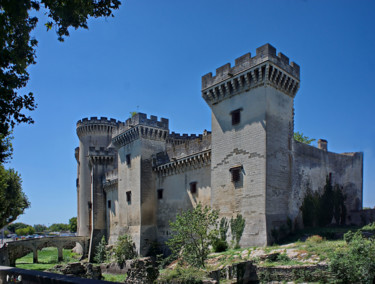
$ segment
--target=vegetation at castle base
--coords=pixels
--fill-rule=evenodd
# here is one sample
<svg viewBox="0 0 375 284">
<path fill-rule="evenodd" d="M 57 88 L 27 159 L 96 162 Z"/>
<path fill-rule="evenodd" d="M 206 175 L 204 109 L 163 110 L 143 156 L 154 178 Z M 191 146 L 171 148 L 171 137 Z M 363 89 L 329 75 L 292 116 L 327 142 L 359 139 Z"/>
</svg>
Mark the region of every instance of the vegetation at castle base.
<svg viewBox="0 0 375 284">
<path fill-rule="evenodd" d="M 174 257 L 179 258 L 183 261 L 194 267 L 200 268 L 205 266 L 205 261 L 210 251 L 210 247 L 218 237 L 217 224 L 219 211 L 213 210 L 207 206 L 203 207 L 200 202 L 194 209 L 184 211 L 177 215 L 175 222 L 170 222 L 170 226 L 172 233 L 172 237 L 167 242 L 168 247 L 170 248 Z"/>
<path fill-rule="evenodd" d="M 0 205 L 1 203 L 0 212 L 0 228 L 2 228 L 6 225 L 16 220 L 19 215 L 23 214 L 24 210 L 28 208 L 30 204 L 26 196 L 22 190 L 22 180 L 20 176 L 17 172 L 12 169 L 6 170 L 0 163 Z"/>
<path fill-rule="evenodd" d="M 104 263 L 108 258 L 108 251 L 106 247 L 107 243 L 104 236 L 103 236 L 97 247 L 96 246 L 94 260 L 97 263 Z"/>
<path fill-rule="evenodd" d="M 132 240 L 131 236 L 127 234 L 126 234 L 119 236 L 114 248 L 114 255 L 117 262 L 121 267 L 124 264 L 126 260 L 135 258 L 137 255 L 134 242 Z"/>
<path fill-rule="evenodd" d="M 318 226 L 323 227 L 331 223 L 333 218 L 335 219 L 336 223 L 341 225 L 345 224 L 346 210 L 345 203 L 346 197 L 343 193 L 342 187 L 337 184 L 333 187 L 329 176 L 327 176 L 325 185 L 322 193 L 317 191 L 313 192 L 311 189 L 307 189 L 306 193 L 304 197 L 302 205 L 300 209 L 302 212 L 302 217 L 304 226 L 307 227 Z"/>
<path fill-rule="evenodd" d="M 73 217 L 69 219 L 69 231 L 72 232 L 77 232 L 77 217 Z"/>
<path fill-rule="evenodd" d="M 69 27 L 88 29 L 87 19 L 91 18 L 106 17 L 113 16 L 113 11 L 119 8 L 121 2 L 118 0 L 77 0 L 73 1 L 57 0 L 0 0 L 0 112 L 0 164 L 10 157 L 11 152 L 7 151 L 8 147 L 8 138 L 11 134 L 12 129 L 16 124 L 23 123 L 33 123 L 33 119 L 25 113 L 35 110 L 36 106 L 33 93 L 21 94 L 19 90 L 25 87 L 29 80 L 29 74 L 27 68 L 31 65 L 35 64 L 37 40 L 30 35 L 36 26 L 38 21 L 35 13 L 42 7 L 45 15 L 48 17 L 48 21 L 45 25 L 48 31 L 54 28 L 58 36 L 58 41 L 64 41 L 64 37 L 69 36 Z"/>
<path fill-rule="evenodd" d="M 308 136 L 304 136 L 302 132 L 301 133 L 297 131 L 298 132 L 294 132 L 293 139 L 297 141 L 303 143 L 310 145 L 312 145 L 310 144 L 316 140 L 317 139 L 309 138 Z"/>
<path fill-rule="evenodd" d="M 61 263 L 75 262 L 80 259 L 81 255 L 74 253 L 70 250 L 66 249 L 63 249 L 63 262 L 58 262 L 58 253 L 57 248 L 52 247 L 48 247 L 38 251 L 38 263 L 33 264 L 33 254 L 32 252 L 23 257 L 16 260 L 16 266 L 17 268 L 37 270 L 42 271 L 53 268 L 56 264 Z"/>
</svg>

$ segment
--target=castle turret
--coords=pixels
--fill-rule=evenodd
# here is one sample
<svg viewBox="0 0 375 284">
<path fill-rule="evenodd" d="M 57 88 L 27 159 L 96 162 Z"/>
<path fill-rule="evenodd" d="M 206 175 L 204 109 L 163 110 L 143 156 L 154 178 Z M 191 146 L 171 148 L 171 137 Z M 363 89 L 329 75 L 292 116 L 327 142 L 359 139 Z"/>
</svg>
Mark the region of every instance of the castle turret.
<svg viewBox="0 0 375 284">
<path fill-rule="evenodd" d="M 90 119 L 85 118 L 77 122 L 77 126 L 76 130 L 80 142 L 79 147 L 76 151 L 76 156 L 78 164 L 78 175 L 77 184 L 78 206 L 77 231 L 79 236 L 90 236 L 92 241 L 92 234 L 95 230 L 99 230 L 101 235 L 105 229 L 105 199 L 101 184 L 105 171 L 112 169 L 116 156 L 113 150 L 107 148 L 111 143 L 113 129 L 117 126 L 117 121 L 113 119 L 91 117 Z"/>
<path fill-rule="evenodd" d="M 118 230 L 110 236 L 117 238 L 116 234 L 120 234 L 127 233 L 131 235 L 138 251 L 142 255 L 147 253 L 148 246 L 152 241 L 156 240 L 156 202 L 155 177 L 152 168 L 152 155 L 166 150 L 166 140 L 169 134 L 168 119 L 162 118 L 159 121 L 156 116 L 151 116 L 148 119 L 146 114 L 138 113 L 124 123 L 119 125 L 113 134 L 112 144 L 117 148 L 118 154 L 118 202 L 123 205 L 120 209 Z"/>
<path fill-rule="evenodd" d="M 254 57 L 248 53 L 235 60 L 235 66 L 231 67 L 229 63 L 217 69 L 215 77 L 210 73 L 202 77 L 202 96 L 210 107 L 212 111 L 212 122 L 211 203 L 214 208 L 220 209 L 221 215 L 230 218 L 240 214 L 246 219 L 245 229 L 241 242 L 242 246 L 267 245 L 272 241 L 271 230 L 286 222 L 288 209 L 288 200 L 291 189 L 292 159 L 291 151 L 293 132 L 293 101 L 300 84 L 299 78 L 300 70 L 298 65 L 292 62 L 282 53 L 276 54 L 276 50 L 272 45 L 267 44 L 258 48 Z"/>
</svg>

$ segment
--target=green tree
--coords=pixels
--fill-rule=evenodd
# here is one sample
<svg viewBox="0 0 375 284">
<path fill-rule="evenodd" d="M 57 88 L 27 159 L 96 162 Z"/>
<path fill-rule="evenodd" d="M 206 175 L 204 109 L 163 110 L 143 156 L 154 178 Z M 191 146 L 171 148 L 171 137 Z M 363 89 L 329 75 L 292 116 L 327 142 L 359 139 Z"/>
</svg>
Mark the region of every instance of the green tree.
<svg viewBox="0 0 375 284">
<path fill-rule="evenodd" d="M 102 263 L 106 261 L 108 257 L 107 247 L 106 249 L 106 247 L 107 243 L 104 236 L 103 236 L 101 240 L 97 246 L 96 248 L 94 260 L 97 263 Z"/>
<path fill-rule="evenodd" d="M 28 226 L 25 228 L 20 228 L 15 231 L 15 232 L 18 236 L 22 236 L 35 234 L 35 230 L 32 226 Z"/>
<path fill-rule="evenodd" d="M 7 228 L 11 233 L 15 233 L 17 229 L 29 227 L 27 226 L 30 226 L 24 223 L 18 222 L 15 223 L 12 223 L 7 226 Z"/>
<path fill-rule="evenodd" d="M 235 248 L 239 248 L 239 243 L 243 233 L 245 226 L 245 220 L 240 213 L 235 219 L 231 218 L 230 224 L 231 224 L 232 239 L 235 240 Z"/>
<path fill-rule="evenodd" d="M 53 232 L 69 231 L 69 226 L 68 224 L 60 223 L 55 223 L 51 225 L 50 226 L 48 229 Z"/>
<path fill-rule="evenodd" d="M 137 253 L 135 249 L 135 245 L 130 235 L 126 234 L 119 236 L 114 248 L 114 252 L 116 260 L 119 265 L 123 265 L 124 264 L 126 260 L 135 258 L 137 255 Z"/>
<path fill-rule="evenodd" d="M 219 234 L 217 229 L 218 217 L 218 210 L 213 210 L 209 207 L 204 207 L 199 203 L 194 209 L 185 211 L 180 214 L 177 214 L 175 222 L 170 222 L 170 227 L 172 231 L 172 237 L 166 242 L 175 257 L 181 257 L 182 260 L 195 267 L 205 267 L 205 261 L 210 251 L 209 247 L 211 246 L 218 237 Z"/>
<path fill-rule="evenodd" d="M 16 220 L 18 216 L 24 213 L 24 210 L 30 206 L 30 204 L 26 196 L 22 190 L 22 181 L 20 176 L 17 172 L 12 169 L 6 170 L 0 163 L 0 205 L 1 203 L 0 212 L 0 228 Z"/>
<path fill-rule="evenodd" d="M 312 142 L 316 140 L 317 139 L 309 138 L 308 136 L 304 136 L 302 132 L 301 133 L 297 131 L 298 132 L 295 132 L 293 137 L 296 141 L 301 142 L 306 144 L 311 145 Z"/>
<path fill-rule="evenodd" d="M 36 224 L 33 226 L 36 232 L 43 232 L 47 230 L 48 228 L 47 226 L 40 224 Z"/>
<path fill-rule="evenodd" d="M 87 20 L 91 17 L 106 17 L 113 16 L 113 11 L 119 8 L 121 2 L 118 0 L 76 0 L 72 1 L 62 0 L 0 0 L 0 118 L 0 163 L 4 162 L 11 155 L 8 151 L 7 140 L 11 133 L 12 128 L 17 124 L 22 123 L 33 123 L 33 119 L 24 112 L 33 111 L 37 106 L 35 102 L 33 93 L 23 94 L 19 94 L 19 90 L 25 87 L 29 79 L 28 66 L 35 64 L 35 51 L 38 41 L 29 35 L 37 25 L 38 19 L 35 12 L 42 7 L 49 20 L 45 25 L 49 31 L 54 26 L 58 36 L 58 40 L 63 41 L 65 36 L 69 36 L 69 27 L 88 29 Z"/>
<path fill-rule="evenodd" d="M 70 232 L 77 232 L 77 217 L 73 217 L 69 219 L 69 228 Z"/>
</svg>

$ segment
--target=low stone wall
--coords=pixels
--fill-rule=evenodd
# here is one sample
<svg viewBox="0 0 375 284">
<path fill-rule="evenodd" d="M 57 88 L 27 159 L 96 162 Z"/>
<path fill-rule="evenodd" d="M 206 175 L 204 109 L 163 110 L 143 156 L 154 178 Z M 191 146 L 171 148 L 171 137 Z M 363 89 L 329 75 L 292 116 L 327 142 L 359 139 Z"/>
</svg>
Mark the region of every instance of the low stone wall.
<svg viewBox="0 0 375 284">
<path fill-rule="evenodd" d="M 51 273 L 29 270 L 22 269 L 4 266 L 0 266 L 0 284 L 11 283 L 34 284 L 63 284 L 67 283 L 72 284 L 76 283 L 87 284 L 96 284 L 105 283 L 109 284 L 114 282 L 103 281 L 88 279 L 81 278 Z"/>
</svg>

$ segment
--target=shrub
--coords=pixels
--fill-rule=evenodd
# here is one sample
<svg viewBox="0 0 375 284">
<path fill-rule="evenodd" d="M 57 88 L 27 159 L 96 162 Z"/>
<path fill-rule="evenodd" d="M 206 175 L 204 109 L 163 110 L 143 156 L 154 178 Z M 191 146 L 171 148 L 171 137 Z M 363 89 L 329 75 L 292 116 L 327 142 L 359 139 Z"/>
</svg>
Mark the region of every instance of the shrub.
<svg viewBox="0 0 375 284">
<path fill-rule="evenodd" d="M 224 240 L 218 238 L 214 240 L 212 244 L 213 250 L 215 252 L 223 252 L 227 250 L 228 248 L 228 243 Z"/>
<path fill-rule="evenodd" d="M 173 270 L 167 269 L 160 275 L 158 280 L 165 283 L 168 283 L 173 281 L 173 283 L 202 283 L 205 277 L 206 277 L 206 273 L 205 272 L 194 267 L 189 267 L 183 268 L 179 266 L 178 266 Z"/>
<path fill-rule="evenodd" d="M 180 214 L 177 214 L 175 222 L 170 222 L 170 227 L 172 231 L 172 237 L 166 242 L 175 257 L 179 257 L 187 263 L 195 267 L 203 267 L 210 251 L 209 248 L 218 237 L 217 225 L 218 215 L 218 211 L 206 206 L 204 207 L 199 203 L 194 209 L 185 211 Z"/>
<path fill-rule="evenodd" d="M 306 239 L 306 242 L 315 243 L 320 243 L 324 241 L 323 237 L 322 237 L 318 235 L 314 235 L 309 237 Z"/>
<path fill-rule="evenodd" d="M 231 225 L 232 239 L 235 240 L 235 248 L 239 248 L 239 243 L 243 233 L 245 226 L 245 220 L 240 213 L 235 219 L 231 218 L 230 225 Z"/>
<path fill-rule="evenodd" d="M 350 235 L 351 238 L 348 244 L 348 248 L 345 250 L 341 249 L 334 252 L 331 258 L 331 262 L 329 264 L 330 270 L 336 277 L 338 279 L 344 283 L 372 283 L 375 275 L 375 245 L 374 240 L 363 238 L 361 231 Z"/>
<path fill-rule="evenodd" d="M 102 263 L 106 261 L 108 258 L 108 253 L 106 247 L 107 243 L 104 236 L 103 236 L 101 240 L 96 248 L 96 253 L 94 259 L 94 261 L 98 263 Z"/>
<path fill-rule="evenodd" d="M 130 235 L 126 234 L 123 235 L 118 237 L 118 240 L 115 245 L 114 250 L 115 257 L 118 264 L 122 266 L 125 262 L 126 260 L 130 259 L 134 259 L 137 255 L 137 253 L 135 249 L 135 245 Z"/>
</svg>

